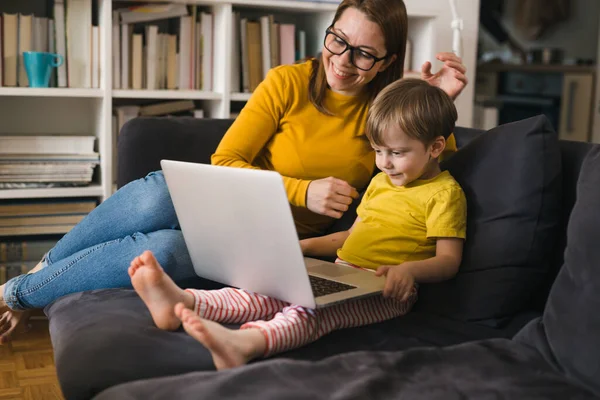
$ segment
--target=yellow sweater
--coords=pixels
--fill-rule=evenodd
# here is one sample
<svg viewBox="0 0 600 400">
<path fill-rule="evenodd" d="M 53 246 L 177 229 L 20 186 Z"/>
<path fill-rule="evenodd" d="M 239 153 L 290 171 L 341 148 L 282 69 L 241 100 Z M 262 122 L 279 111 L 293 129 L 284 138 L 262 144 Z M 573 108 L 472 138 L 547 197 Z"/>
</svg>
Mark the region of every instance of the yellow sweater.
<svg viewBox="0 0 600 400">
<path fill-rule="evenodd" d="M 310 61 L 302 64 L 280 66 L 269 71 L 266 78 L 258 87 L 222 140 L 211 160 L 214 165 L 273 170 L 282 175 L 300 238 L 321 235 L 333 222 L 332 218 L 313 213 L 306 208 L 306 193 L 310 181 L 332 176 L 344 180 L 360 191 L 366 187 L 374 171 L 374 153 L 364 133 L 368 106 L 363 96 L 346 96 L 327 90 L 325 105 L 334 115 L 330 116 L 320 113 L 310 102 L 308 89 L 312 65 Z"/>
</svg>

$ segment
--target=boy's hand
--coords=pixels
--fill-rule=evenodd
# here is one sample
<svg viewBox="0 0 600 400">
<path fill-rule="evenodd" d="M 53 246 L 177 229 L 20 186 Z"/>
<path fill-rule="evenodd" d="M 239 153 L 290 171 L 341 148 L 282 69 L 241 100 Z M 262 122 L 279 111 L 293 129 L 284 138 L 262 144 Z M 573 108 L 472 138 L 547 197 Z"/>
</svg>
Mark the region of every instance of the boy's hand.
<svg viewBox="0 0 600 400">
<path fill-rule="evenodd" d="M 393 297 L 402 302 L 407 301 L 414 288 L 415 281 L 414 277 L 403 263 L 402 265 L 395 265 L 391 266 L 387 265 L 381 266 L 376 270 L 376 276 L 386 276 L 386 280 L 383 293 L 383 296 L 387 298 Z"/>
</svg>

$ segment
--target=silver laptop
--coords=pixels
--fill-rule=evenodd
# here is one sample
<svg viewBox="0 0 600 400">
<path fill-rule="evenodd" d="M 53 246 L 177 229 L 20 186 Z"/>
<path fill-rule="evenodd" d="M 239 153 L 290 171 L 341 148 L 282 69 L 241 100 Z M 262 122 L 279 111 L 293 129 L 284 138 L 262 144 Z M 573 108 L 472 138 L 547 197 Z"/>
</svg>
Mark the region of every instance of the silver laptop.
<svg viewBox="0 0 600 400">
<path fill-rule="evenodd" d="M 369 271 L 303 257 L 282 178 L 277 172 L 162 160 L 161 164 L 175 209 L 195 271 L 199 276 L 231 286 L 244 289 L 310 308 L 324 307 L 350 299 L 382 293 L 385 280 Z"/>
</svg>

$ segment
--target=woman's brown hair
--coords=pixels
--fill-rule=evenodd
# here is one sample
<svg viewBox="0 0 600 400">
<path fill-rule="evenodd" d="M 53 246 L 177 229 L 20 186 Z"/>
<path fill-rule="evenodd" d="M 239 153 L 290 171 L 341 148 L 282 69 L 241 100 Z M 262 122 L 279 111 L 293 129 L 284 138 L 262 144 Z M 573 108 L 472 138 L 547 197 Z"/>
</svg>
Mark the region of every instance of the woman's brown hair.
<svg viewBox="0 0 600 400">
<path fill-rule="evenodd" d="M 389 84 L 403 77 L 403 71 L 406 47 L 408 24 L 407 12 L 403 0 L 344 0 L 338 7 L 331 25 L 334 25 L 347 8 L 354 8 L 365 14 L 367 18 L 377 24 L 384 33 L 387 56 L 397 55 L 395 61 L 383 71 L 376 76 L 367 86 L 367 97 L 370 103 L 381 90 Z M 309 85 L 309 98 L 312 104 L 321 112 L 328 115 L 332 114 L 324 107 L 324 101 L 328 85 L 322 59 L 312 59 L 313 68 Z"/>
<path fill-rule="evenodd" d="M 366 122 L 366 134 L 371 143 L 380 146 L 385 146 L 386 134 L 391 128 L 398 128 L 406 135 L 427 145 L 431 144 L 437 137 L 442 136 L 447 139 L 454 130 L 457 117 L 457 111 L 453 101 L 443 89 L 433 86 L 421 79 L 402 79 L 389 85 L 381 91 L 371 105 Z"/>
</svg>

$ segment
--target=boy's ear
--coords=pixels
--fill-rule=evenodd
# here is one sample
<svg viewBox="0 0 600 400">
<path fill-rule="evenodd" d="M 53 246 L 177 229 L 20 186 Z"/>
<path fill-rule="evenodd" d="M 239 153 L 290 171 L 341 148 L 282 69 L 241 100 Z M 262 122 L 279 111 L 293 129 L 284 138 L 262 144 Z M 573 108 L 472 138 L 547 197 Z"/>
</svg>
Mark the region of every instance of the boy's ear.
<svg viewBox="0 0 600 400">
<path fill-rule="evenodd" d="M 446 146 L 446 139 L 442 136 L 437 136 L 431 146 L 431 155 L 433 158 L 437 158 L 441 155 L 444 150 Z"/>
</svg>

